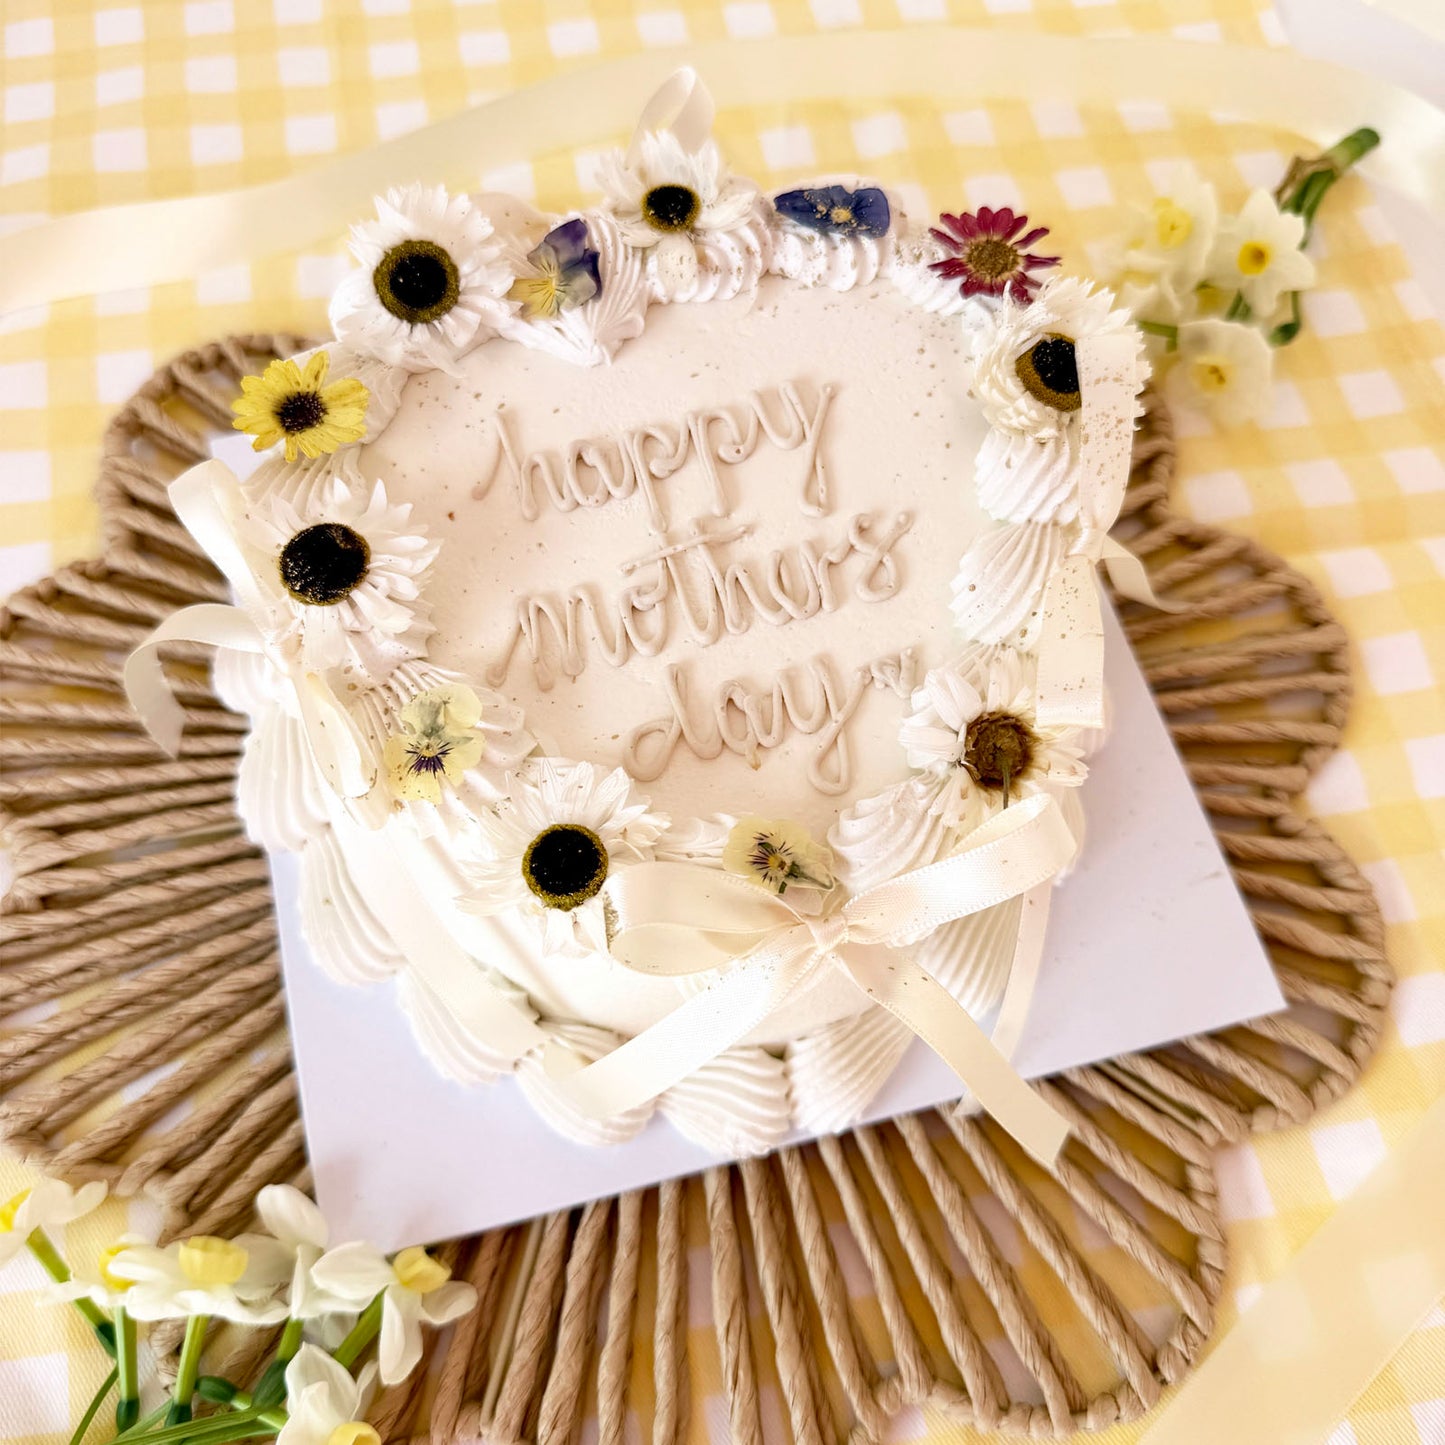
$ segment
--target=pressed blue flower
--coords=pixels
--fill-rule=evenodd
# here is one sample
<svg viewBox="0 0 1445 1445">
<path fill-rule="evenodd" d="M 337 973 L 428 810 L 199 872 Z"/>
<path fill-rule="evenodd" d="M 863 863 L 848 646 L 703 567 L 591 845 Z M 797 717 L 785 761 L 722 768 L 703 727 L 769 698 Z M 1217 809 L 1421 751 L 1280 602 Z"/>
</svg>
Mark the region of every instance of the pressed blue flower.
<svg viewBox="0 0 1445 1445">
<path fill-rule="evenodd" d="M 602 290 L 598 251 L 589 247 L 586 221 L 579 217 L 568 221 L 550 231 L 526 258 L 533 274 L 517 278 L 508 292 L 510 298 L 521 302 L 523 314 L 529 317 L 555 317 L 563 310 L 579 306 L 600 295 Z"/>
<path fill-rule="evenodd" d="M 819 232 L 842 234 L 859 234 L 880 237 L 887 233 L 891 222 L 891 213 L 887 196 L 881 188 L 862 187 L 852 191 L 840 184 L 814 188 L 802 188 L 782 193 L 775 198 L 774 204 L 778 213 L 794 223 Z"/>
</svg>

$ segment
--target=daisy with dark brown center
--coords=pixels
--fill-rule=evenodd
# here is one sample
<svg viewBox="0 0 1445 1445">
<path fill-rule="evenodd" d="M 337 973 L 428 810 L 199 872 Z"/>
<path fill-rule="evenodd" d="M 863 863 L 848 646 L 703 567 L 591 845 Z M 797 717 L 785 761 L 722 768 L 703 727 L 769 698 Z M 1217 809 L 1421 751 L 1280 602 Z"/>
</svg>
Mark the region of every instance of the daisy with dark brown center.
<svg viewBox="0 0 1445 1445">
<path fill-rule="evenodd" d="M 487 917 L 515 909 L 540 921 L 547 954 L 575 956 L 607 952 L 603 887 L 618 867 L 650 858 L 668 820 L 649 811 L 646 801 L 634 795 L 632 781 L 622 769 L 607 772 L 588 764 L 540 758 L 523 772 L 507 778 L 507 799 L 478 817 L 471 864 L 466 868 L 470 888 L 463 905 L 468 911 Z"/>
<path fill-rule="evenodd" d="M 344 377 L 328 384 L 329 356 L 325 350 L 317 350 L 302 368 L 294 359 L 273 360 L 262 375 L 241 378 L 242 395 L 231 404 L 236 416 L 233 427 L 254 437 L 253 449 L 260 451 L 282 442 L 286 462 L 294 462 L 299 454 L 310 460 L 365 437 L 368 389 L 356 378 Z"/>
<path fill-rule="evenodd" d="M 1067 336 L 1053 333 L 1038 340 L 1019 356 L 1015 364 L 1015 371 L 1024 388 L 1037 400 L 1057 411 L 1066 412 L 1078 411 L 1082 402 L 1074 340 Z"/>
<path fill-rule="evenodd" d="M 966 833 L 1012 802 L 1043 789 L 1078 786 L 1086 775 L 1077 728 L 1040 728 L 1035 719 L 1029 660 L 1010 648 L 984 647 L 974 650 L 952 666 L 932 670 L 912 699 L 912 710 L 899 735 L 910 765 L 932 776 L 939 783 L 934 808 L 949 826 Z"/>
</svg>

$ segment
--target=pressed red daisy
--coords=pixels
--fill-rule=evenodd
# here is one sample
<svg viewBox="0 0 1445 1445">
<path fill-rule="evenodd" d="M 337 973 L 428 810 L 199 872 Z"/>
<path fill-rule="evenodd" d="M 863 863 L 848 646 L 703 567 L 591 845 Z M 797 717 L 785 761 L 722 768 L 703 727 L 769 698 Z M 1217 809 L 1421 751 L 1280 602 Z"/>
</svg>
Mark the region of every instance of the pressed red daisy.
<svg viewBox="0 0 1445 1445">
<path fill-rule="evenodd" d="M 1061 257 L 1033 255 L 1028 249 L 1049 233 L 1045 226 L 1026 230 L 1029 218 L 1007 207 L 996 210 L 983 206 L 977 213 L 941 214 L 939 227 L 930 228 L 930 234 L 951 253 L 947 258 L 930 264 L 930 269 L 945 277 L 959 279 L 961 296 L 1008 296 L 1023 303 L 1032 299 L 1040 283 L 1031 273 L 1058 265 Z"/>
</svg>

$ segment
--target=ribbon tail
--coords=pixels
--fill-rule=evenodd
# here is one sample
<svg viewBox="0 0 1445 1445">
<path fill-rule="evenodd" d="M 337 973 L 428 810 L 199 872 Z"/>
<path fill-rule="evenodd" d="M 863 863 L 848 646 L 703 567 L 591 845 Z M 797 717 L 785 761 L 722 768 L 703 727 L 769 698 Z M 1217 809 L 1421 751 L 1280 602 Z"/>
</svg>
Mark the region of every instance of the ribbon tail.
<svg viewBox="0 0 1445 1445">
<path fill-rule="evenodd" d="M 1081 554 L 1068 557 L 1051 577 L 1045 591 L 1036 676 L 1036 722 L 1046 728 L 1073 726 L 1099 728 L 1104 722 L 1104 629 L 1093 560 Z"/>
<path fill-rule="evenodd" d="M 673 73 L 654 93 L 644 106 L 626 155 L 628 165 L 634 165 L 640 157 L 642 137 L 650 133 L 670 129 L 687 152 L 695 152 L 707 141 L 711 133 L 715 110 L 710 92 L 692 67 L 685 66 Z"/>
<path fill-rule="evenodd" d="M 594 1062 L 579 1067 L 576 1056 L 562 1044 L 553 1041 L 544 1055 L 544 1066 L 561 1096 L 581 1113 L 593 1119 L 611 1118 L 652 1100 L 745 1038 L 812 976 L 821 963 L 808 940 L 785 952 L 776 950 L 746 958 L 654 1024 Z"/>
<path fill-rule="evenodd" d="M 263 652 L 263 641 L 256 627 L 241 610 L 225 604 L 205 603 L 183 608 L 166 619 L 130 654 L 124 665 L 123 683 L 128 700 L 150 735 L 169 757 L 179 754 L 185 719 L 185 713 L 173 696 L 160 659 L 159 648 L 169 642 L 187 641 L 251 653 Z"/>
<path fill-rule="evenodd" d="M 343 798 L 357 798 L 368 794 L 376 784 L 377 770 L 375 761 L 368 762 L 368 751 L 354 721 L 332 692 L 316 674 L 293 675 L 295 692 L 305 728 L 305 735 L 317 762 L 333 791 Z"/>
<path fill-rule="evenodd" d="M 1158 610 L 1172 613 L 1186 610 L 1189 603 L 1178 600 L 1162 598 L 1155 592 L 1146 570 L 1139 558 L 1112 537 L 1106 537 L 1101 548 L 1101 558 L 1112 585 L 1120 595 Z"/>
<path fill-rule="evenodd" d="M 1015 1071 L 1009 1061 L 967 1012 L 940 983 L 904 955 L 890 950 L 844 950 L 839 956 L 856 983 L 874 1001 L 889 1010 L 949 1064 L 981 1106 L 1044 1168 L 1052 1170 L 1070 1130 L 1067 1121 Z"/>
</svg>

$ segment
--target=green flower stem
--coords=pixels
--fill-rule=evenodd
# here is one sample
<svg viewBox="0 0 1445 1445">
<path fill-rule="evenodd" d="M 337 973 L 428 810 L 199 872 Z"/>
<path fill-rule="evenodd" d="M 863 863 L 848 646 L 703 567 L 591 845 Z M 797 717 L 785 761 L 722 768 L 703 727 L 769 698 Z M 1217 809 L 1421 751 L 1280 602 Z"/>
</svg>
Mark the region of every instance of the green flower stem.
<svg viewBox="0 0 1445 1445">
<path fill-rule="evenodd" d="M 113 1367 L 110 1371 L 93 1397 L 70 1439 L 70 1445 L 79 1445 L 89 1430 L 105 1399 L 116 1383 L 118 1376 L 117 1368 Z"/>
<path fill-rule="evenodd" d="M 351 1369 L 358 1357 L 377 1335 L 380 1329 L 384 1299 L 384 1290 L 376 1296 L 366 1308 L 348 1334 L 334 1353 L 334 1358 L 347 1369 Z"/>
<path fill-rule="evenodd" d="M 235 1414 L 215 1415 L 199 1421 L 188 1420 L 168 1425 L 162 1429 L 141 1434 L 131 1433 L 126 1438 L 132 1441 L 144 1440 L 146 1445 L 223 1445 L 227 1442 L 276 1434 L 285 1422 L 284 1412 L 252 1410 Z"/>
<path fill-rule="evenodd" d="M 27 1238 L 26 1243 L 32 1254 L 55 1282 L 62 1284 L 71 1282 L 72 1272 L 42 1228 L 35 1228 Z M 116 1352 L 115 1335 L 113 1325 L 104 1312 L 89 1299 L 82 1297 L 71 1302 L 91 1326 L 103 1348 L 114 1358 Z"/>
<path fill-rule="evenodd" d="M 1166 351 L 1172 351 L 1176 349 L 1178 344 L 1178 327 L 1171 324 L 1159 322 L 1140 321 L 1136 323 L 1141 331 L 1147 334 L 1161 337 L 1166 341 Z"/>
<path fill-rule="evenodd" d="M 283 1363 L 289 1363 L 298 1352 L 303 1341 L 304 1321 L 300 1319 L 288 1318 L 277 1348 L 276 1355 L 277 1360 Z"/>
<path fill-rule="evenodd" d="M 113 1316 L 117 1350 L 118 1396 L 115 1413 L 117 1431 L 122 1432 L 134 1425 L 139 1417 L 139 1393 L 137 1367 L 137 1339 L 135 1326 L 123 1307 L 116 1305 Z"/>
<path fill-rule="evenodd" d="M 129 1441 L 143 1432 L 149 1431 L 151 1427 L 159 1423 L 168 1410 L 170 1401 L 166 1401 L 138 1421 L 126 1430 L 117 1435 L 110 1445 L 115 1445 L 116 1441 L 123 1439 Z"/>
<path fill-rule="evenodd" d="M 192 1401 L 195 1391 L 208 1316 L 195 1314 L 188 1319 L 181 1350 L 178 1372 L 171 1406 L 166 1416 L 167 1425 L 177 1425 L 191 1420 Z"/>
</svg>

